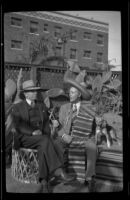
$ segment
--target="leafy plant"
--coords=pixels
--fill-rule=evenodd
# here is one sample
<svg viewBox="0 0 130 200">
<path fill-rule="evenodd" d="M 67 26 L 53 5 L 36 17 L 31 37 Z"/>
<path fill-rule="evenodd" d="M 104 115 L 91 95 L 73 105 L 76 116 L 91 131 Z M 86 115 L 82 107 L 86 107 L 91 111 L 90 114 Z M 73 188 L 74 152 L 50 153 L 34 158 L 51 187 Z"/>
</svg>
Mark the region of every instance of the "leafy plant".
<svg viewBox="0 0 130 200">
<path fill-rule="evenodd" d="M 49 54 L 51 54 L 49 55 L 53 54 L 54 51 L 55 53 L 56 44 L 56 40 L 52 39 L 54 38 L 50 36 L 49 37 L 45 37 L 44 35 L 41 36 L 40 34 L 40 37 L 32 41 L 30 45 L 30 63 L 36 64 L 40 64 L 42 61 L 47 59 Z"/>
<path fill-rule="evenodd" d="M 122 95 L 119 89 L 119 88 L 121 85 L 121 81 L 118 79 L 116 79 L 112 80 L 111 77 L 112 73 L 110 70 L 109 72 L 105 72 L 102 76 L 100 75 L 96 76 L 93 80 L 92 77 L 87 77 L 86 83 L 87 83 L 89 90 L 91 90 L 92 98 L 91 97 L 92 105 L 93 103 L 96 107 L 96 115 L 101 117 L 103 122 L 105 120 L 109 126 L 111 126 L 116 133 L 116 134 L 118 141 L 122 141 Z"/>
<path fill-rule="evenodd" d="M 92 77 L 88 77 L 86 81 L 87 84 L 89 89 L 90 89 L 92 94 L 92 98 L 91 100 L 94 105 L 96 105 L 96 108 L 97 114 L 103 115 L 102 114 L 109 111 L 117 112 L 115 113 L 121 114 L 122 106 L 122 97 L 119 87 L 121 85 L 121 81 L 118 79 L 111 80 L 112 72 L 110 71 L 108 72 L 104 72 L 102 76 L 101 75 L 97 75 L 93 80 Z"/>
</svg>

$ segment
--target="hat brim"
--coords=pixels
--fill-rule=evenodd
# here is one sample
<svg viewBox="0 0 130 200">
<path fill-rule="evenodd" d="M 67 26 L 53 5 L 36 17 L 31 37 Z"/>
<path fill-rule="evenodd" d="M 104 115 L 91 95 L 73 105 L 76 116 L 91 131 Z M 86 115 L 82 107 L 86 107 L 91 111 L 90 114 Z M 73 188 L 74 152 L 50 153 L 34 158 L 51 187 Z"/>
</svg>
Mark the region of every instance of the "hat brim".
<svg viewBox="0 0 130 200">
<path fill-rule="evenodd" d="M 24 92 L 39 90 L 43 90 L 42 89 L 41 87 L 29 87 L 31 88 L 27 88 L 20 90 Z"/>
<path fill-rule="evenodd" d="M 57 98 L 63 96 L 67 98 L 69 97 L 65 94 L 65 93 L 63 89 L 59 88 L 53 88 L 47 91 L 46 92 L 46 96 L 48 96 L 50 98 Z"/>
<path fill-rule="evenodd" d="M 78 89 L 81 93 L 83 99 L 86 100 L 90 100 L 91 96 L 91 95 L 85 87 L 81 85 L 77 82 L 74 80 L 67 78 L 69 79 L 65 79 L 64 82 L 64 84 L 67 88 L 74 87 Z"/>
</svg>

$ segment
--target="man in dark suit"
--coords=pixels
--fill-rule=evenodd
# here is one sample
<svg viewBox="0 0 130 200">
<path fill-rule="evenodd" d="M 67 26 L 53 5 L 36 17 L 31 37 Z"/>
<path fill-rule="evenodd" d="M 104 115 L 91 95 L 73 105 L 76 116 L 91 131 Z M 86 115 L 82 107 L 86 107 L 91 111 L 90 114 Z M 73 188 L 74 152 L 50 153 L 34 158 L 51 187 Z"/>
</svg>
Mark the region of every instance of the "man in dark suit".
<svg viewBox="0 0 130 200">
<path fill-rule="evenodd" d="M 40 103 L 36 101 L 37 97 L 37 91 L 40 90 L 40 87 L 35 87 L 34 83 L 32 80 L 28 80 L 23 83 L 23 92 L 25 96 L 25 100 L 21 101 L 21 102 L 14 105 L 12 113 L 13 118 L 14 126 L 16 130 L 16 133 L 14 137 L 14 146 L 17 150 L 20 147 L 29 148 L 38 150 L 39 170 L 39 175 L 40 189 L 39 187 L 40 192 L 49 192 L 49 189 L 48 184 L 50 176 L 56 171 L 60 175 L 60 179 L 64 180 L 65 181 L 69 181 L 73 179 L 65 173 L 62 169 L 62 164 L 60 160 L 60 156 L 55 150 L 54 144 L 53 143 L 49 136 L 50 132 L 49 122 L 49 118 L 47 109 L 45 105 Z"/>
</svg>

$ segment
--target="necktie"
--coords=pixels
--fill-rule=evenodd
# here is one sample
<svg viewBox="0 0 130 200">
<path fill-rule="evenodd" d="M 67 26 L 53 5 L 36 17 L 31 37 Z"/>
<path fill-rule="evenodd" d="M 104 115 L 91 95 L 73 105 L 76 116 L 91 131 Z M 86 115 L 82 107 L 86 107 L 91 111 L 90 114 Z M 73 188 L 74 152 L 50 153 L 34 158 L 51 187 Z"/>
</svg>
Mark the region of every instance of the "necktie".
<svg viewBox="0 0 130 200">
<path fill-rule="evenodd" d="M 76 117 L 77 113 L 77 108 L 76 104 L 73 104 L 72 111 L 72 119 L 74 119 Z"/>
<path fill-rule="evenodd" d="M 35 101 L 31 101 L 31 106 L 33 109 L 35 105 Z"/>
</svg>

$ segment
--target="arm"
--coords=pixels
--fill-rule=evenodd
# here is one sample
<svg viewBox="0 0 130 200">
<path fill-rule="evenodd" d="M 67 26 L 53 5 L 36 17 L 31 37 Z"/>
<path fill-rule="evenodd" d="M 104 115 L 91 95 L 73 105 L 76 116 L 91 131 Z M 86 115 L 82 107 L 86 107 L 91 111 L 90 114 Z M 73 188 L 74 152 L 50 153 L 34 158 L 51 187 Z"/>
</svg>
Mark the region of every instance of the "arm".
<svg viewBox="0 0 130 200">
<path fill-rule="evenodd" d="M 48 109 L 45 104 L 42 104 L 40 109 L 44 110 L 43 111 L 43 132 L 45 135 L 49 135 L 50 136 L 51 135 L 51 131 L 49 118 L 49 114 Z"/>
<path fill-rule="evenodd" d="M 58 136 L 60 136 L 65 143 L 70 144 L 72 140 L 72 136 L 69 135 L 70 128 L 71 122 L 70 118 L 67 118 L 70 116 L 66 116 L 68 117 L 66 118 L 63 107 L 62 106 L 59 113 L 59 117 L 60 127 L 61 127 L 59 131 L 58 132 Z"/>
<path fill-rule="evenodd" d="M 15 129 L 16 129 L 18 133 L 22 134 L 29 135 L 31 136 L 33 131 L 35 130 L 30 126 L 28 122 L 23 119 L 20 113 L 20 111 L 18 105 L 16 105 L 18 104 L 14 105 L 12 113 L 13 120 Z"/>
<path fill-rule="evenodd" d="M 60 129 L 58 131 L 58 136 L 61 137 L 65 134 L 64 125 L 64 120 L 63 115 L 64 117 L 64 111 L 62 107 L 62 105 L 59 112 L 59 117 Z"/>
</svg>

